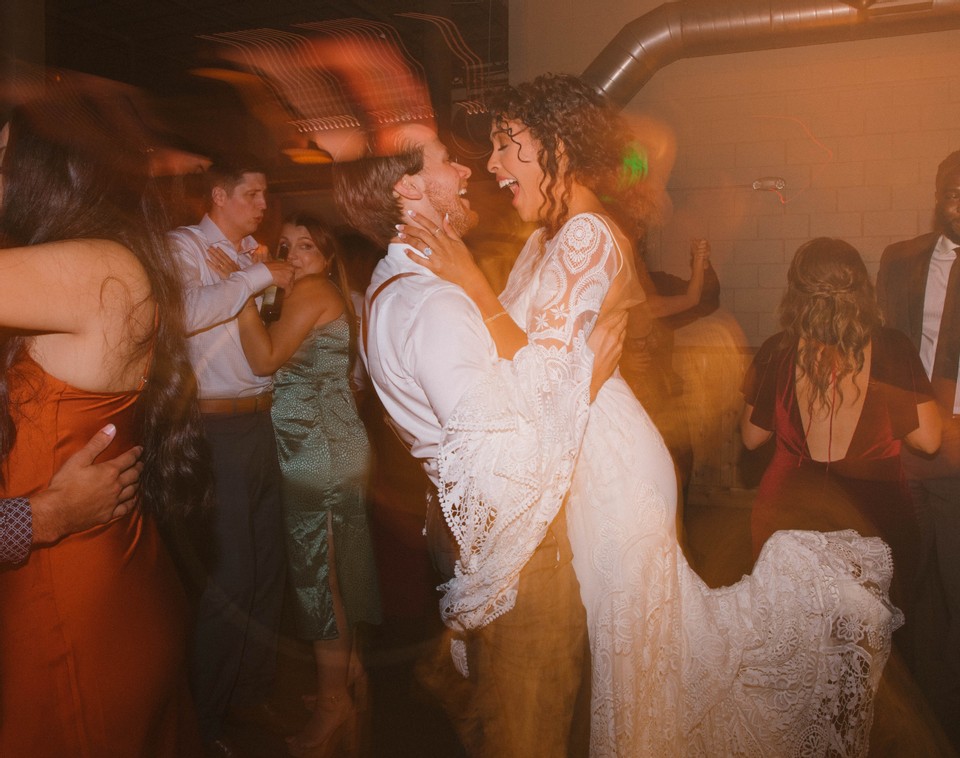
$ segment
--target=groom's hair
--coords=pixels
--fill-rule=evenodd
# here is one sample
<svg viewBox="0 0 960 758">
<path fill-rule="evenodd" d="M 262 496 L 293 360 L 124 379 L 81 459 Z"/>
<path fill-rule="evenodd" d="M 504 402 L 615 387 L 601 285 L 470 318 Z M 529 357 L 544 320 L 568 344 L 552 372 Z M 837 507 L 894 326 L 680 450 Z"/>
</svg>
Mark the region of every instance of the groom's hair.
<svg viewBox="0 0 960 758">
<path fill-rule="evenodd" d="M 335 164 L 333 168 L 333 183 L 335 203 L 344 220 L 362 234 L 384 248 L 396 233 L 395 225 L 402 220 L 402 208 L 399 197 L 394 193 L 394 185 L 405 175 L 415 175 L 424 169 L 424 148 L 421 144 L 407 146 L 394 155 L 366 157 L 350 162 Z"/>
</svg>

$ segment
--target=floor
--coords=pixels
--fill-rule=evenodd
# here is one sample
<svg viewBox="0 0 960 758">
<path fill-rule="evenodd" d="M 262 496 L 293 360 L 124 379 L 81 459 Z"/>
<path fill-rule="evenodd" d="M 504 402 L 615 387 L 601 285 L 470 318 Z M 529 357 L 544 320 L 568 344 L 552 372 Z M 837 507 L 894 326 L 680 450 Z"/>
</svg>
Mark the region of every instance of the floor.
<svg viewBox="0 0 960 758">
<path fill-rule="evenodd" d="M 368 707 L 359 719 L 353 743 L 346 741 L 337 749 L 318 750 L 309 758 L 460 758 L 465 755 L 442 711 L 421 683 L 423 670 L 438 652 L 441 629 L 437 613 L 434 575 L 423 546 L 422 515 L 418 511 L 423 482 L 417 470 L 391 465 L 374 487 L 373 529 L 381 563 L 381 590 L 384 600 L 384 620 L 381 626 L 366 630 L 365 659 L 370 681 Z M 721 502 L 699 502 L 695 494 L 683 513 L 684 544 L 688 559 L 711 587 L 733 583 L 751 569 L 749 533 L 750 491 L 728 493 Z M 901 663 L 892 657 L 878 698 L 870 758 L 913 756 L 955 756 L 922 704 L 922 700 Z M 312 689 L 313 665 L 308 646 L 286 635 L 282 644 L 276 702 L 287 713 L 305 721 L 308 715 L 301 698 Z M 231 736 L 244 747 L 246 758 L 272 758 L 287 755 L 283 740 L 250 728 L 232 727 Z M 389 441 L 377 452 L 382 458 L 400 454 Z"/>
</svg>

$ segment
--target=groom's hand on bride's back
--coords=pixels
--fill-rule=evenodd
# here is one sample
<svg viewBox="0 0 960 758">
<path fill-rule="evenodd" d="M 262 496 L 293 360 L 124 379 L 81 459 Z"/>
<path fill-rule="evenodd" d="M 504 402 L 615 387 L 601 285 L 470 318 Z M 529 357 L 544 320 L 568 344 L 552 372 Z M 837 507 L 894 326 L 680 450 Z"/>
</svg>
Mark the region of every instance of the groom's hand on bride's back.
<svg viewBox="0 0 960 758">
<path fill-rule="evenodd" d="M 601 387 L 613 373 L 619 363 L 623 350 L 626 331 L 628 312 L 622 309 L 618 309 L 601 315 L 587 341 L 588 346 L 594 354 L 594 360 L 590 391 L 590 398 L 591 402 L 595 399 Z"/>
</svg>

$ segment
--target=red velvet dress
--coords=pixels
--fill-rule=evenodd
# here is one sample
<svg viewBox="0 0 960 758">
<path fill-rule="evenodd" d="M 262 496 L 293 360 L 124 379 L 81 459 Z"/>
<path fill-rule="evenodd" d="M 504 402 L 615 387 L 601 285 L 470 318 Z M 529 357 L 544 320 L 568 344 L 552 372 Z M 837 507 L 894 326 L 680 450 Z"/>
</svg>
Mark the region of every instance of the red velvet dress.
<svg viewBox="0 0 960 758">
<path fill-rule="evenodd" d="M 61 540 L 53 546 L 35 549 L 25 564 L 0 571 L 0 756 L 49 756 L 78 757 L 193 756 L 199 752 L 198 736 L 185 676 L 186 600 L 175 569 L 152 519 L 135 510 L 128 515 Z M 23 360 L 10 372 L 18 437 L 4 468 L 3 497 L 29 495 L 43 488 L 63 462 L 108 421 L 117 425 L 117 437 L 100 459 L 110 459 L 138 442 L 139 426 L 136 417 L 137 392 L 95 393 L 80 391 L 43 372 L 31 359 Z"/>
<path fill-rule="evenodd" d="M 781 347 L 782 333 L 769 338 L 757 353 L 744 381 L 744 397 L 755 408 L 750 419 L 754 425 L 774 432 L 776 448 L 772 460 L 762 478 L 753 507 L 751 526 L 754 556 L 777 529 L 809 529 L 824 531 L 853 528 L 865 535 L 882 537 L 893 550 L 895 571 L 893 596 L 899 583 L 901 593 L 912 579 L 917 549 L 917 526 L 900 461 L 901 439 L 918 427 L 917 404 L 932 399 L 932 391 L 916 351 L 907 337 L 894 329 L 880 328 L 872 337 L 871 371 L 860 417 L 845 457 L 823 463 L 812 459 L 807 447 L 795 386 L 796 345 Z"/>
</svg>

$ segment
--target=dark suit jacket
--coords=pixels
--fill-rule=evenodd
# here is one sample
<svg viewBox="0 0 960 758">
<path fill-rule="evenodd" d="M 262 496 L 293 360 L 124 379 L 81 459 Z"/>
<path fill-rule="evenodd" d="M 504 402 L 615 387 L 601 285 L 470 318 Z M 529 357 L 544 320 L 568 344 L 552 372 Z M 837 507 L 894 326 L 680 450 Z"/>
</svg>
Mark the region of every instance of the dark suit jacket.
<svg viewBox="0 0 960 758">
<path fill-rule="evenodd" d="M 923 317 L 923 303 L 928 272 L 932 254 L 940 235 L 935 232 L 890 245 L 883 251 L 877 281 L 877 297 L 888 326 L 898 329 L 908 335 L 919 352 Z"/>
<path fill-rule="evenodd" d="M 888 246 L 883 252 L 877 279 L 877 297 L 888 326 L 898 329 L 908 335 L 918 351 L 920 346 L 926 281 L 933 252 L 940 235 L 934 232 Z M 960 472 L 960 424 L 951 420 L 953 408 L 941 408 L 945 421 L 940 451 L 932 457 L 913 452 L 904 446 L 903 464 L 910 477 L 918 479 L 957 477 Z"/>
</svg>

